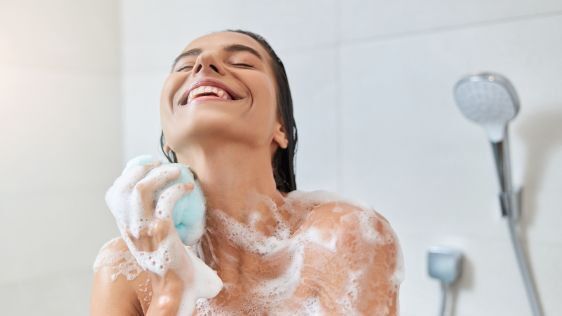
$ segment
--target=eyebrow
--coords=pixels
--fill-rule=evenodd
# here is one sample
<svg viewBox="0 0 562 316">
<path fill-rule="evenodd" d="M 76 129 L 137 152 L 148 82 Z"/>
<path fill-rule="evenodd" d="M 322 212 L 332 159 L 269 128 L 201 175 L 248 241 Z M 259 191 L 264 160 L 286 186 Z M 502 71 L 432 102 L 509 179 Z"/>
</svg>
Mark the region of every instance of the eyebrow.
<svg viewBox="0 0 562 316">
<path fill-rule="evenodd" d="M 232 44 L 223 47 L 223 51 L 230 52 L 248 52 L 254 55 L 261 60 L 264 58 L 254 49 L 248 46 L 240 44 Z M 194 48 L 181 53 L 177 56 L 173 62 L 172 69 L 176 66 L 177 62 L 183 58 L 191 56 L 197 56 L 202 53 L 202 49 L 198 48 Z"/>
</svg>

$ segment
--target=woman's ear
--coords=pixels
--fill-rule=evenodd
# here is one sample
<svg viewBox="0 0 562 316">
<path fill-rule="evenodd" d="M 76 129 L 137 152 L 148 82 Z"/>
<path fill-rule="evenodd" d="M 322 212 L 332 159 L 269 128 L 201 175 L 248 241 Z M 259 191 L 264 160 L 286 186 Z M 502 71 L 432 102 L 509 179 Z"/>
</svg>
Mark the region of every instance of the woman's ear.
<svg viewBox="0 0 562 316">
<path fill-rule="evenodd" d="M 273 139 L 281 148 L 286 149 L 288 146 L 288 140 L 286 134 L 285 128 L 284 127 L 281 123 L 277 122 L 275 130 L 273 135 Z"/>
</svg>

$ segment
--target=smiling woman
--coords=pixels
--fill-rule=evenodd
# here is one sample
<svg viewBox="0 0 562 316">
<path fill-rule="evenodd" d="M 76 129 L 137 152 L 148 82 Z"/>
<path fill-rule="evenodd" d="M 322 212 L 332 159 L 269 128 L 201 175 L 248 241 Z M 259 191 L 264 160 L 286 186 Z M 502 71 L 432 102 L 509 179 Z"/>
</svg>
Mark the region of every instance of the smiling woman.
<svg viewBox="0 0 562 316">
<path fill-rule="evenodd" d="M 297 191 L 293 164 L 297 138 L 290 91 L 283 64 L 265 40 L 256 34 L 244 31 L 224 31 L 203 36 L 191 42 L 176 59 L 162 90 L 160 108 L 162 130 L 161 147 L 169 161 L 189 165 L 206 197 L 206 229 L 194 248 L 199 259 L 191 257 L 183 247 L 169 220 L 154 215 L 154 210 L 174 206 L 154 200 L 154 192 L 179 175 L 167 165 L 149 165 L 133 173 L 123 173 L 113 186 L 125 185 L 144 203 L 142 219 L 147 228 L 132 238 L 128 233 L 107 243 L 101 250 L 96 261 L 92 302 L 92 315 L 261 315 L 265 314 L 332 315 L 396 315 L 398 311 L 398 291 L 401 280 L 401 254 L 397 239 L 389 223 L 374 210 L 324 191 Z M 131 251 L 130 246 L 146 252 L 158 250 L 163 244 L 167 245 L 166 254 L 174 264 L 157 275 L 139 264 L 138 251 Z M 196 281 L 199 261 L 215 270 L 223 285 L 219 292 L 196 296 L 205 285 Z M 189 194 L 194 186 L 174 186 L 169 196 Z"/>
</svg>

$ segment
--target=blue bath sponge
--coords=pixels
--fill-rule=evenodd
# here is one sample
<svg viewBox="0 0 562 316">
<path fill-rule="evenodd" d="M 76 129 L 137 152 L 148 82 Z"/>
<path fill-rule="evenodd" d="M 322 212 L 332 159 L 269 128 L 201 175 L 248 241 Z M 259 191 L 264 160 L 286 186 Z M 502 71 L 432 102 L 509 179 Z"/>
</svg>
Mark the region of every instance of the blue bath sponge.
<svg viewBox="0 0 562 316">
<path fill-rule="evenodd" d="M 180 183 L 194 183 L 194 189 L 189 193 L 181 197 L 176 203 L 172 213 L 173 222 L 182 242 L 186 245 L 194 245 L 201 237 L 204 232 L 205 220 L 205 212 L 206 208 L 204 195 L 198 182 L 194 177 L 188 166 L 180 163 L 171 163 L 180 169 L 180 176 L 155 193 L 155 197 L 158 197 L 162 191 L 171 186 Z M 145 165 L 157 160 L 152 155 L 140 155 L 128 161 L 123 172 L 134 166 Z M 168 162 L 162 162 L 164 165 Z"/>
</svg>

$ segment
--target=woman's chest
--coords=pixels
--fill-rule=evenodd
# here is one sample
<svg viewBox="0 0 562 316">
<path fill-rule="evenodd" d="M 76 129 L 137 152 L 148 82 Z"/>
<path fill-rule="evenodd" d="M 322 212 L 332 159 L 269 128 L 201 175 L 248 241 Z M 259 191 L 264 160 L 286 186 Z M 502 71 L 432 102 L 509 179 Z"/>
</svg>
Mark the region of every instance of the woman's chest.
<svg viewBox="0 0 562 316">
<path fill-rule="evenodd" d="M 281 287 L 275 289 L 266 296 L 256 288 L 246 291 L 236 289 L 226 290 L 222 292 L 218 296 L 211 299 L 199 299 L 196 303 L 196 308 L 193 315 L 284 315 L 288 314 L 309 315 L 303 311 L 309 306 L 316 304 L 320 305 L 319 297 L 305 291 L 299 290 L 287 295 L 277 295 L 288 290 Z"/>
<path fill-rule="evenodd" d="M 276 262 L 261 261 L 239 270 L 239 274 L 234 277 L 223 274 L 224 288 L 217 296 L 211 299 L 200 299 L 197 303 L 197 309 L 195 315 L 285 315 L 289 314 L 300 315 L 321 315 L 322 311 L 333 310 L 330 302 L 341 296 L 342 288 L 336 284 L 346 268 L 337 266 L 333 257 L 324 251 L 316 251 L 318 247 L 309 248 L 304 243 L 302 248 L 296 248 L 279 255 Z"/>
</svg>

